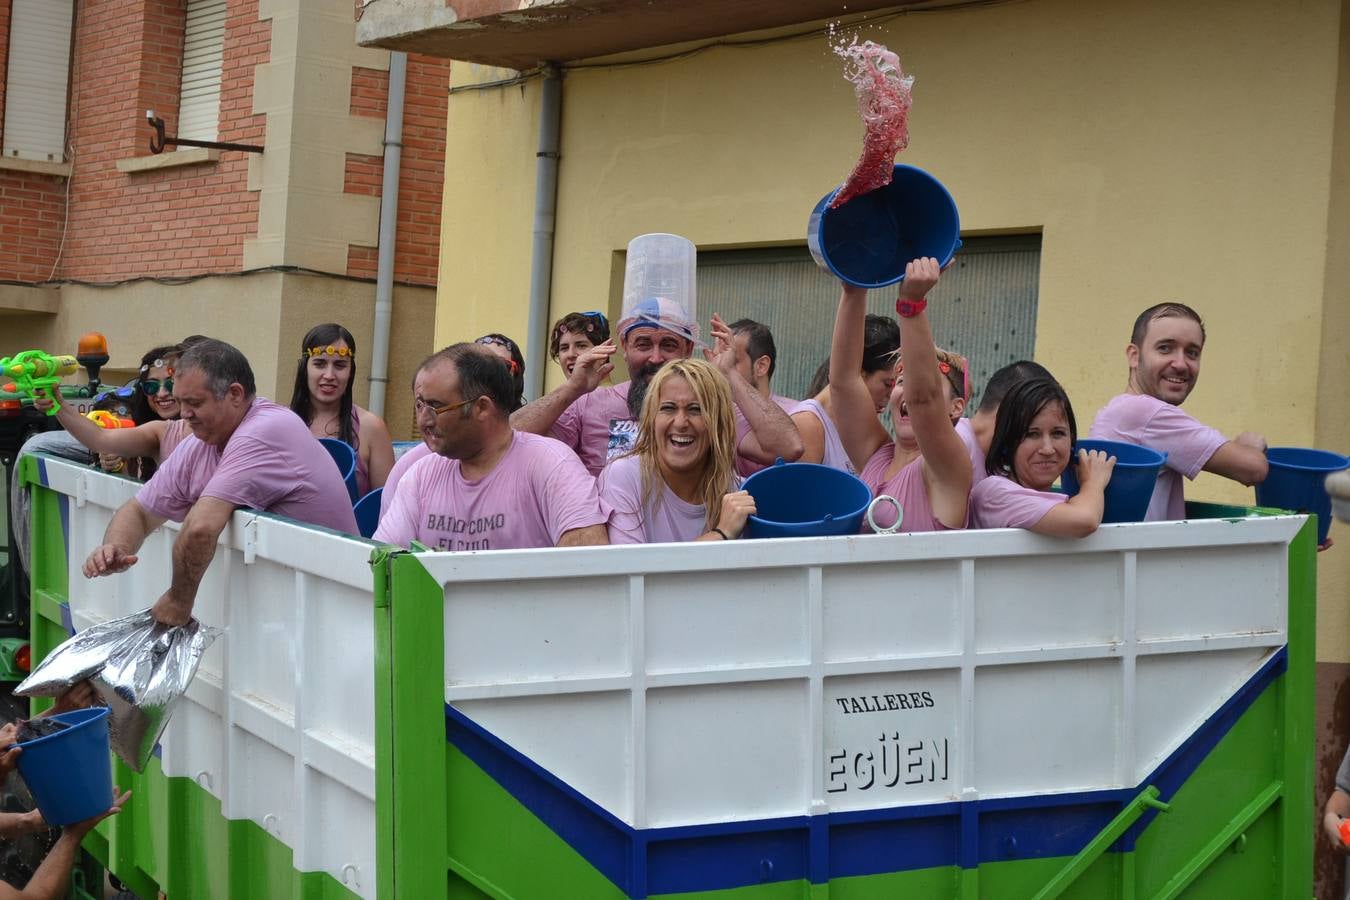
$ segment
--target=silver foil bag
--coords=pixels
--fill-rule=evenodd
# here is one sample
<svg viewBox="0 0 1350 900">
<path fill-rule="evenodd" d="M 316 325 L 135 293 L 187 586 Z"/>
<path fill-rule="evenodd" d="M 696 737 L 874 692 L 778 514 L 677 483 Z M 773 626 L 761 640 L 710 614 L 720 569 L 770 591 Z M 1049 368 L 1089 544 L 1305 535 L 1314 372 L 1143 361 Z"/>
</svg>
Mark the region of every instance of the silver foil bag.
<svg viewBox="0 0 1350 900">
<path fill-rule="evenodd" d="M 166 725 L 176 700 L 184 693 L 195 674 L 203 653 L 221 632 L 194 619 L 184 626 L 168 626 L 154 621 L 149 609 L 84 629 L 60 645 L 14 690 L 20 696 L 56 696 L 88 678 L 103 702 L 110 708 L 109 722 L 111 747 L 134 771 L 143 772 Z"/>
</svg>

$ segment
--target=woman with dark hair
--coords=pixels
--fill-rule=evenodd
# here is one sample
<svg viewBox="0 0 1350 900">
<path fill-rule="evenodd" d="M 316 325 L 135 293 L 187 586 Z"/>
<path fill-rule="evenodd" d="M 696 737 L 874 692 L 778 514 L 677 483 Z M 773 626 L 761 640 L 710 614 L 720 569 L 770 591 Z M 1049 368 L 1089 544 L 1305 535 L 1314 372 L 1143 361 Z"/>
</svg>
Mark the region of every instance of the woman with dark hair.
<svg viewBox="0 0 1350 900">
<path fill-rule="evenodd" d="M 141 480 L 148 480 L 157 467 L 190 432 L 179 418 L 179 405 L 173 394 L 173 378 L 174 366 L 181 351 L 181 344 L 154 347 L 143 355 L 136 380 L 132 385 L 103 393 L 95 398 L 95 407 L 116 412 L 122 406 L 136 427 L 130 428 L 104 429 L 69 406 L 61 405 L 58 410 L 58 419 L 70 435 L 98 455 L 100 466 L 109 473 L 124 473 Z M 50 400 L 35 400 L 35 407 L 41 410 L 49 408 Z"/>
<path fill-rule="evenodd" d="M 356 373 L 356 350 L 354 338 L 347 329 L 335 323 L 326 323 L 312 327 L 303 338 L 290 407 L 308 425 L 315 438 L 338 438 L 356 450 L 358 496 L 384 485 L 394 462 L 392 442 L 384 421 L 378 416 L 354 404 L 352 397 Z"/>
<path fill-rule="evenodd" d="M 506 363 L 512 376 L 515 393 L 512 407 L 508 412 L 514 412 L 524 406 L 524 369 L 525 363 L 523 354 L 516 342 L 501 333 L 490 333 L 476 339 L 475 343 L 483 346 Z"/>
<path fill-rule="evenodd" d="M 568 313 L 555 322 L 550 333 L 550 355 L 561 367 L 565 376 L 570 377 L 578 358 L 586 351 L 607 340 L 610 334 L 609 322 L 603 313 L 596 311 Z"/>
<path fill-rule="evenodd" d="M 1080 490 L 1073 498 L 1049 489 L 1067 468 L 1077 435 L 1076 422 L 1070 400 L 1061 385 L 1051 378 L 1035 377 L 1015 385 L 1000 402 L 986 463 L 987 477 L 976 486 L 970 499 L 973 528 L 1015 527 L 1054 537 L 1086 537 L 1100 526 L 1104 510 L 1104 493 L 1117 459 L 1100 451 L 1080 451 L 1077 465 Z"/>
<path fill-rule="evenodd" d="M 819 463 L 855 474 L 855 468 L 839 436 L 839 431 L 832 418 L 834 405 L 829 380 L 829 359 L 827 358 L 812 380 L 811 395 L 796 407 L 791 417 L 801 436 L 805 449 L 799 461 Z M 869 314 L 865 317 L 861 377 L 878 416 L 885 409 L 895 382 L 895 366 L 900 344 L 899 326 L 889 317 Z"/>
</svg>

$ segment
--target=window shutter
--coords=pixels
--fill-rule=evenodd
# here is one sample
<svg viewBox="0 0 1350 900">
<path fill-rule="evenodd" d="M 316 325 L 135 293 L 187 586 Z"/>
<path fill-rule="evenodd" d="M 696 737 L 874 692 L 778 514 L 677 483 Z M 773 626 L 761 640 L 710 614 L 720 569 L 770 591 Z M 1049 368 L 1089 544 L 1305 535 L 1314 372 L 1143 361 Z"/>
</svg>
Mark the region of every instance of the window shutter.
<svg viewBox="0 0 1350 900">
<path fill-rule="evenodd" d="M 226 0 L 189 0 L 187 8 L 177 137 L 214 142 L 218 135 L 221 75 L 226 13 Z"/>
<path fill-rule="evenodd" d="M 65 159 L 64 153 L 73 7 L 73 0 L 13 0 L 3 134 L 3 155 L 9 158 L 59 162 Z"/>
</svg>

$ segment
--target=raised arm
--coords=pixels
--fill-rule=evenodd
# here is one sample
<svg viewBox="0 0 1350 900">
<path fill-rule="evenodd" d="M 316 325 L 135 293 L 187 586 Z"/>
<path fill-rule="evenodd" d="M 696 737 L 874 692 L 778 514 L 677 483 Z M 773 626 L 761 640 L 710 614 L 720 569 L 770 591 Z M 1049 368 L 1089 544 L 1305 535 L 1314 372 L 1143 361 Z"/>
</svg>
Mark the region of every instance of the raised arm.
<svg viewBox="0 0 1350 900">
<path fill-rule="evenodd" d="M 713 349 L 705 351 L 705 357 L 719 369 L 729 382 L 733 401 L 746 420 L 755 441 L 752 445 L 744 441 L 736 450 L 756 462 L 773 463 L 778 457 L 790 462 L 800 459 L 803 449 L 802 441 L 793 422 L 777 404 L 757 391 L 735 367 L 736 354 L 730 329 L 718 315 L 714 314 L 711 320 L 711 331 L 714 341 Z"/>
<path fill-rule="evenodd" d="M 936 518 L 950 527 L 960 527 L 965 520 L 972 479 L 971 460 L 951 420 L 951 412 L 943 384 L 944 378 L 938 367 L 937 352 L 930 324 L 921 302 L 940 279 L 940 265 L 936 259 L 925 258 L 909 262 L 897 305 L 910 302 L 913 313 L 899 317 L 902 350 L 905 405 L 923 461 L 925 481 L 931 507 Z"/>
<path fill-rule="evenodd" d="M 613 370 L 614 366 L 610 359 L 617 349 L 615 343 L 610 339 L 585 351 L 576 361 L 571 376 L 559 387 L 512 413 L 510 423 L 513 429 L 547 436 L 564 411 L 581 396 L 596 389 Z"/>
<path fill-rule="evenodd" d="M 866 313 L 866 289 L 844 284 L 842 290 L 835 321 L 829 367 L 832 402 L 831 414 L 843 445 L 856 469 L 860 471 L 871 456 L 889 437 L 878 420 L 876 411 L 862 375 L 862 367 Z"/>
<path fill-rule="evenodd" d="M 42 411 L 50 409 L 54 402 L 58 406 L 57 418 L 68 433 L 83 445 L 92 451 L 129 458 L 148 457 L 158 460 L 160 441 L 167 423 L 162 420 L 149 422 L 131 429 L 104 429 L 59 399 L 59 392 L 52 392 L 58 399 L 54 400 L 50 397 L 34 398 L 34 407 Z"/>
</svg>

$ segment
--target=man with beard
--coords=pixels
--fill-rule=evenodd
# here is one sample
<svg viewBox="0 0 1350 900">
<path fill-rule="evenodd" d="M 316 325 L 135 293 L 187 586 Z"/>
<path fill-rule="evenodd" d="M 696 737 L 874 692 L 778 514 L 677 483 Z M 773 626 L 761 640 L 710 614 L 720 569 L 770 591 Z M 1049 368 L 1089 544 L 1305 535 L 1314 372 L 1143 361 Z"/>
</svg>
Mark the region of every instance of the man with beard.
<svg viewBox="0 0 1350 900">
<path fill-rule="evenodd" d="M 407 547 L 415 540 L 437 550 L 487 550 L 606 544 L 609 510 L 599 499 L 595 483 L 569 449 L 551 438 L 512 430 L 508 414 L 516 395 L 510 371 L 483 346 L 461 342 L 437 353 L 421 366 L 416 380 L 415 416 L 431 453 L 413 464 L 399 481 L 388 511 L 382 516 L 373 540 Z"/>
<path fill-rule="evenodd" d="M 586 351 L 576 362 L 572 374 L 564 384 L 512 414 L 511 425 L 519 431 L 551 435 L 573 449 L 593 476 L 611 459 L 629 452 L 636 436 L 637 421 L 650 380 L 666 361 L 691 357 L 699 329 L 677 304 L 658 298 L 649 298 L 634 306 L 617 324 L 630 380 L 614 386 L 601 386 L 614 367 L 610 360 L 617 348 L 611 339 Z M 771 462 L 777 457 L 795 461 L 803 452 L 800 437 L 788 416 L 737 372 L 735 347 L 730 329 L 716 314 L 712 318 L 713 351 L 707 355 L 730 381 L 734 403 L 758 439 L 759 462 Z"/>
<path fill-rule="evenodd" d="M 1203 469 L 1250 486 L 1262 482 L 1267 475 L 1266 442 L 1261 435 L 1247 431 L 1230 440 L 1220 432 L 1197 421 L 1179 408 L 1196 385 L 1206 335 L 1199 313 L 1184 304 L 1171 302 L 1147 308 L 1136 320 L 1126 355 L 1129 368 L 1128 391 L 1113 398 L 1096 416 L 1089 433 L 1090 438 L 1123 441 L 1167 453 L 1165 466 L 1160 474 L 1145 517 L 1146 521 L 1182 519 L 1186 517 L 1181 476 L 1193 480 Z"/>
</svg>

